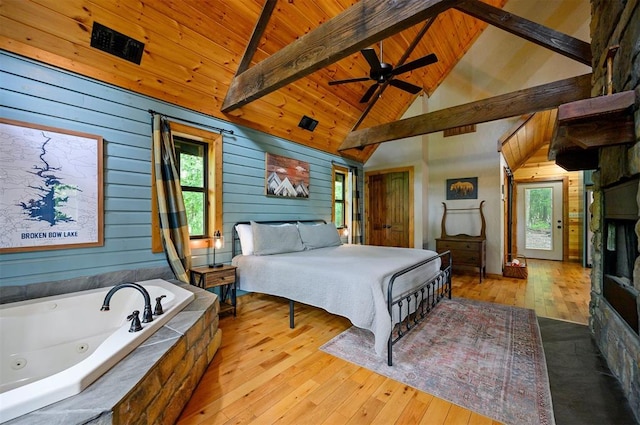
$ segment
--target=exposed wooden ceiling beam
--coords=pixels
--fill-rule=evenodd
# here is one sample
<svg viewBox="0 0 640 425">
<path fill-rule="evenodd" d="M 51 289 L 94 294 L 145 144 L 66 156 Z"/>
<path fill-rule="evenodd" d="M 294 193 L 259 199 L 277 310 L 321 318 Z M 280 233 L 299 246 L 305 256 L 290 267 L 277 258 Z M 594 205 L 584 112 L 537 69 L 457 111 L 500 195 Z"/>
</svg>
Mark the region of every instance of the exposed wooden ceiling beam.
<svg viewBox="0 0 640 425">
<path fill-rule="evenodd" d="M 406 0 L 402 1 L 363 0 L 318 27 L 269 57 L 238 75 L 231 82 L 221 112 L 227 113 L 352 54 L 376 42 L 428 19 L 456 5 L 461 0 Z"/>
<path fill-rule="evenodd" d="M 591 47 L 589 43 L 583 41 L 528 20 L 517 16 L 485 3 L 477 0 L 467 0 L 454 7 L 460 11 L 527 40 L 589 66 L 592 66 L 592 58 Z"/>
<path fill-rule="evenodd" d="M 239 75 L 249 68 L 250 63 L 258 47 L 260 41 L 269 21 L 278 0 L 267 0 L 264 5 L 260 16 L 257 22 L 249 42 L 244 53 L 235 75 Z"/>
<path fill-rule="evenodd" d="M 345 138 L 339 150 L 344 150 L 441 131 L 447 129 L 517 116 L 555 107 L 559 105 L 577 100 L 589 98 L 591 94 L 591 73 L 521 90 L 514 92 L 409 118 L 352 132 Z"/>
</svg>

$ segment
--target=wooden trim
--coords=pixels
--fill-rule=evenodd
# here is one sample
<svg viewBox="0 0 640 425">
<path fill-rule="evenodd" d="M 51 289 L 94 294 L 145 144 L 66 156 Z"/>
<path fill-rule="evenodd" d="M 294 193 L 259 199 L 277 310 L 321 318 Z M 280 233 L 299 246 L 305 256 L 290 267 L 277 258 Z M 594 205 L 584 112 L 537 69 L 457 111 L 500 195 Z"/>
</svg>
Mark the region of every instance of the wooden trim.
<svg viewBox="0 0 640 425">
<path fill-rule="evenodd" d="M 448 137 L 465 134 L 469 133 L 476 132 L 476 124 L 469 124 L 471 125 L 467 125 L 448 129 L 443 130 L 443 137 Z"/>
<path fill-rule="evenodd" d="M 503 230 L 504 228 L 503 237 L 503 263 L 502 268 L 507 261 L 509 252 L 512 252 L 508 242 L 509 242 L 508 234 L 509 230 L 509 214 L 508 216 L 510 200 L 509 191 L 508 184 L 509 186 L 509 179 L 507 169 L 507 167 L 503 167 L 502 172 L 502 189 L 503 221 Z"/>
</svg>

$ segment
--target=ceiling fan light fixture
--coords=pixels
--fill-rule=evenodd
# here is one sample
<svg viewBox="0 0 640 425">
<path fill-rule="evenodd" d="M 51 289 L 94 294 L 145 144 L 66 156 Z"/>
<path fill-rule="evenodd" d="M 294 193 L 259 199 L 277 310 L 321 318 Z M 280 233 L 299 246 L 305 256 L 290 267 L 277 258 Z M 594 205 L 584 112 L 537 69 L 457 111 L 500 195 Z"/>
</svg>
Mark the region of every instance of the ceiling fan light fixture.
<svg viewBox="0 0 640 425">
<path fill-rule="evenodd" d="M 434 63 L 438 61 L 437 56 L 433 53 L 427 55 L 410 62 L 394 68 L 394 66 L 381 60 L 382 54 L 382 45 L 380 59 L 373 48 L 366 48 L 361 50 L 361 53 L 370 66 L 369 76 L 335 81 L 330 81 L 328 85 L 333 85 L 371 80 L 375 83 L 370 86 L 360 100 L 360 103 L 367 103 L 373 96 L 379 87 L 384 84 L 389 84 L 399 89 L 414 95 L 421 92 L 423 88 L 403 80 L 396 79 L 397 76 Z"/>
</svg>

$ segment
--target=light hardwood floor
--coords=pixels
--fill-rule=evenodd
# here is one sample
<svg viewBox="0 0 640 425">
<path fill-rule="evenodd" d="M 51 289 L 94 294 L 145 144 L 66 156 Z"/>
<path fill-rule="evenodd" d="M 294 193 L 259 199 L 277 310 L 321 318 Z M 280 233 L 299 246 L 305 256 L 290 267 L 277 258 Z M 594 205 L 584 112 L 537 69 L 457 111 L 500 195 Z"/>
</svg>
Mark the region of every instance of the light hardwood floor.
<svg viewBox="0 0 640 425">
<path fill-rule="evenodd" d="M 296 304 L 296 329 L 288 328 L 288 301 L 279 298 L 251 293 L 239 298 L 238 317 L 223 316 L 220 321 L 223 337 L 221 346 L 179 419 L 178 424 L 329 424 L 497 424 L 490 419 L 320 351 L 320 346 L 349 327 L 351 323 L 346 319 L 309 306 Z M 539 316 L 561 319 L 587 324 L 590 287 L 589 278 L 590 269 L 585 269 L 576 263 L 530 260 L 528 280 L 494 277 L 488 277 L 479 285 L 476 273 L 453 274 L 453 293 L 455 297 L 462 297 L 534 309 Z"/>
</svg>

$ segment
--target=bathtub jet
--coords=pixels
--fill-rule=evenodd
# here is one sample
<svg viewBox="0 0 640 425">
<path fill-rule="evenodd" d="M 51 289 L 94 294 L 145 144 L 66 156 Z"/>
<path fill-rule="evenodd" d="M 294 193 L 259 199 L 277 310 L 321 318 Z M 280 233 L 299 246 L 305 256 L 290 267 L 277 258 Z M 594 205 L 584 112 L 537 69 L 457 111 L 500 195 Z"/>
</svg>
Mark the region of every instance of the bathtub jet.
<svg viewBox="0 0 640 425">
<path fill-rule="evenodd" d="M 101 311 L 110 311 L 110 302 L 112 297 L 115 293 L 121 289 L 126 288 L 131 288 L 135 289 L 141 293 L 144 298 L 144 307 L 143 314 L 142 323 L 148 323 L 153 321 L 153 318 L 151 306 L 151 300 L 150 296 L 148 292 L 142 285 L 132 282 L 125 282 L 114 286 L 106 295 L 104 299 Z"/>
</svg>

